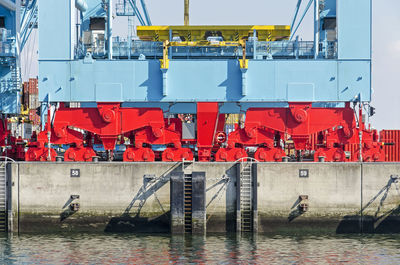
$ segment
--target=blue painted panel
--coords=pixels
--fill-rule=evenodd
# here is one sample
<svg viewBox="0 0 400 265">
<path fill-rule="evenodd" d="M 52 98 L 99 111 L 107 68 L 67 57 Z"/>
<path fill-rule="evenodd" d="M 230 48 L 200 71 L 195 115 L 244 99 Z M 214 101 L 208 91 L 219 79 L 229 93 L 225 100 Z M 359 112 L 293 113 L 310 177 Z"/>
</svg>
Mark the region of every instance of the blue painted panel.
<svg viewBox="0 0 400 265">
<path fill-rule="evenodd" d="M 315 84 L 313 83 L 288 83 L 287 88 L 287 97 L 288 101 L 292 102 L 295 101 L 310 101 L 310 100 L 314 101 L 315 97 Z"/>
<path fill-rule="evenodd" d="M 271 101 L 276 100 L 277 96 L 276 89 L 276 72 L 275 70 L 277 63 L 276 61 L 249 61 L 249 65 L 247 73 L 247 95 L 246 99 L 256 101 L 258 101 L 261 97 Z"/>
<path fill-rule="evenodd" d="M 120 83 L 96 83 L 95 86 L 95 96 L 96 102 L 121 102 L 122 100 L 122 84 Z"/>
<path fill-rule="evenodd" d="M 148 61 L 136 61 L 134 64 L 134 78 L 133 89 L 134 93 L 132 101 L 160 101 L 163 99 L 162 92 L 162 73 L 160 69 L 160 62 L 157 60 L 152 60 Z M 129 89 L 133 90 L 130 87 L 125 89 Z"/>
<path fill-rule="evenodd" d="M 371 57 L 371 0 L 338 0 L 338 53 L 339 59 L 370 59 Z"/>
<path fill-rule="evenodd" d="M 168 72 L 168 98 L 180 101 L 180 100 L 191 101 L 203 101 L 238 100 L 241 89 L 241 74 L 238 60 L 229 60 L 207 61 L 198 60 L 194 62 L 190 60 L 183 60 L 181 61 L 170 61 L 170 66 Z"/>
<path fill-rule="evenodd" d="M 46 101 L 49 95 L 50 101 L 58 102 L 56 101 L 66 102 L 70 101 L 71 97 L 71 88 L 70 81 L 71 77 L 70 72 L 71 63 L 67 61 L 51 62 L 47 61 L 43 62 L 39 62 L 39 101 Z"/>
<path fill-rule="evenodd" d="M 302 96 L 306 94 L 311 97 L 307 101 L 334 101 L 338 100 L 337 93 L 337 61 L 313 61 L 315 60 L 303 61 L 289 60 L 287 61 L 277 61 L 276 72 L 276 99 L 294 101 L 303 101 L 309 97 Z M 314 93 L 310 92 L 310 87 L 314 86 Z"/>
<path fill-rule="evenodd" d="M 72 59 L 71 55 L 73 50 L 71 46 L 71 8 L 74 7 L 71 0 L 40 0 L 39 3 L 39 58 L 42 60 L 53 60 Z"/>
<path fill-rule="evenodd" d="M 40 97 L 42 101 L 49 92 L 51 101 L 66 101 L 91 102 L 100 101 L 135 102 L 182 102 L 205 101 L 234 102 L 272 102 L 305 101 L 322 102 L 349 101 L 353 100 L 354 92 L 363 93 L 363 100 L 370 100 L 370 92 L 368 84 L 370 77 L 369 61 L 351 62 L 340 62 L 342 73 L 338 75 L 338 62 L 331 60 L 278 60 L 250 61 L 247 73 L 247 96 L 241 96 L 242 84 L 242 74 L 237 60 L 171 60 L 167 75 L 167 95 L 162 97 L 162 74 L 159 60 L 136 60 L 112 61 L 100 60 L 87 64 L 81 60 L 69 62 L 40 61 Z M 354 85 L 354 76 L 363 78 Z M 338 87 L 339 79 L 341 88 Z"/>
<path fill-rule="evenodd" d="M 345 100 L 350 101 L 355 99 L 360 93 L 362 101 L 371 101 L 371 73 L 370 75 L 371 63 L 368 61 L 340 61 L 338 65 L 339 73 L 339 100 Z"/>
<path fill-rule="evenodd" d="M 136 76 L 135 71 L 135 65 L 137 64 L 130 61 L 104 61 L 94 61 L 94 63 L 82 63 L 82 61 L 75 61 L 71 62 L 71 79 L 71 101 L 124 101 L 131 101 L 134 97 L 134 81 Z"/>
</svg>

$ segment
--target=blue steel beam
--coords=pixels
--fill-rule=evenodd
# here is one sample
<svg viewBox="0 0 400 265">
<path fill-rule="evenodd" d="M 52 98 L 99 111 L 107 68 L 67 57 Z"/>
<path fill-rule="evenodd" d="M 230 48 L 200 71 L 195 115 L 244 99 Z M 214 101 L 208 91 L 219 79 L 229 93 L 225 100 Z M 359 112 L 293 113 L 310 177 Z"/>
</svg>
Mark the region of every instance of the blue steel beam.
<svg viewBox="0 0 400 265">
<path fill-rule="evenodd" d="M 34 26 L 33 26 L 29 28 L 28 32 L 21 40 L 21 47 L 20 45 L 21 52 L 23 50 L 25 46 L 28 41 L 31 34 L 33 30 Z M 32 23 L 35 24 L 38 22 L 38 18 L 36 16 L 34 20 L 32 20 Z"/>
<path fill-rule="evenodd" d="M 137 6 L 135 1 L 133 0 L 128 0 L 133 9 L 135 14 L 138 19 L 140 24 L 143 26 L 147 25 L 146 24 Z"/>
<path fill-rule="evenodd" d="M 41 61 L 39 71 L 40 100 L 44 100 L 49 95 L 52 102 L 161 102 L 186 102 L 205 101 L 228 102 L 288 102 L 292 101 L 329 102 L 346 102 L 353 101 L 358 94 L 362 92 L 363 100 L 368 101 L 371 95 L 370 86 L 370 61 L 366 60 L 343 61 L 327 60 L 249 60 L 247 74 L 247 94 L 242 96 L 242 74 L 238 60 L 169 60 L 167 84 L 169 90 L 163 95 L 163 74 L 160 68 L 160 60 L 112 60 L 96 60 L 91 63 L 80 61 Z"/>
<path fill-rule="evenodd" d="M 140 0 L 142 7 L 143 12 L 146 20 L 147 26 L 151 26 L 152 25 L 151 20 L 146 7 L 145 0 Z"/>
<path fill-rule="evenodd" d="M 88 6 L 85 0 L 76 0 L 75 3 L 76 8 L 80 10 L 81 12 L 85 12 L 87 10 Z"/>
<path fill-rule="evenodd" d="M 302 1 L 303 0 L 298 0 L 296 7 L 294 16 L 293 17 L 291 25 L 291 29 L 293 29 L 295 23 L 297 18 L 298 14 Z"/>
<path fill-rule="evenodd" d="M 0 5 L 5 8 L 11 11 L 16 11 L 16 4 L 13 2 L 9 0 L 0 0 Z"/>
<path fill-rule="evenodd" d="M 289 38 L 290 42 L 291 41 L 296 33 L 301 24 L 305 17 L 310 7 L 313 2 L 313 1 L 317 1 L 315 0 L 310 0 L 307 5 L 306 8 L 303 13 L 299 22 L 295 28 L 296 29 L 291 32 L 290 40 Z"/>
<path fill-rule="evenodd" d="M 22 51 L 30 36 L 33 29 L 37 23 L 38 21 L 37 11 L 38 9 L 36 2 L 36 0 L 33 0 L 31 6 L 26 8 L 26 9 L 30 9 L 27 13 L 26 19 L 23 19 L 21 27 L 22 28 L 20 36 L 21 36 L 21 43 L 20 47 L 21 51 Z M 24 17 L 26 15 L 25 11 L 24 13 Z"/>
</svg>

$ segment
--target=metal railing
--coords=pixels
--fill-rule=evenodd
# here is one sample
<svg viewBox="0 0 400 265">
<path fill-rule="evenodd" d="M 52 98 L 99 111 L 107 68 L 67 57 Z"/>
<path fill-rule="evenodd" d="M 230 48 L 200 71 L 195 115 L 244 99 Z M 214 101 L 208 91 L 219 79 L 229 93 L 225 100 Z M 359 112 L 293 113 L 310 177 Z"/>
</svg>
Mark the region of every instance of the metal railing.
<svg viewBox="0 0 400 265">
<path fill-rule="evenodd" d="M 116 12 L 117 16 L 134 16 L 135 14 L 134 10 L 133 9 L 131 4 L 124 0 L 118 0 L 116 4 Z"/>
<path fill-rule="evenodd" d="M 0 41 L 0 56 L 14 57 L 16 55 L 15 52 L 15 46 L 13 41 Z"/>
<path fill-rule="evenodd" d="M 314 58 L 314 43 L 311 41 L 277 41 L 273 42 L 263 41 L 258 42 L 248 41 L 246 44 L 246 58 L 251 59 L 310 59 Z M 170 46 L 168 49 L 168 55 L 170 59 L 220 58 L 222 59 L 229 58 L 241 58 L 243 55 L 243 47 L 239 45 L 205 45 L 184 45 Z M 113 58 L 118 59 L 128 59 L 153 58 L 162 59 L 163 55 L 163 42 L 135 40 L 130 41 L 126 39 L 114 38 L 113 43 Z M 76 50 L 76 58 L 83 58 L 87 52 L 91 53 L 94 58 L 105 58 L 107 54 L 104 45 L 81 45 Z M 319 58 L 328 59 L 337 59 L 337 42 L 327 42 L 320 45 Z"/>
</svg>

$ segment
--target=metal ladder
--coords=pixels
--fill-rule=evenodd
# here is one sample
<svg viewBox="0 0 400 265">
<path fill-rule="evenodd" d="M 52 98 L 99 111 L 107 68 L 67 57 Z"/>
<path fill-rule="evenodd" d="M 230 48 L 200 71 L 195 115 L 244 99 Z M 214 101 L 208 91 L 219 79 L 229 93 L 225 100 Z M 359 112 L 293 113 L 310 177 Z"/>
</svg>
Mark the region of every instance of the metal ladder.
<svg viewBox="0 0 400 265">
<path fill-rule="evenodd" d="M 244 161 L 241 163 L 240 182 L 240 196 L 241 230 L 243 232 L 252 232 L 253 224 L 253 220 L 252 215 L 253 217 L 252 192 L 252 161 Z"/>
<path fill-rule="evenodd" d="M 192 231 L 192 175 L 186 174 L 184 176 L 184 223 L 185 233 L 191 233 Z"/>
<path fill-rule="evenodd" d="M 0 161 L 0 232 L 7 232 L 7 199 L 6 172 L 6 163 L 2 161 L 1 163 Z"/>
</svg>

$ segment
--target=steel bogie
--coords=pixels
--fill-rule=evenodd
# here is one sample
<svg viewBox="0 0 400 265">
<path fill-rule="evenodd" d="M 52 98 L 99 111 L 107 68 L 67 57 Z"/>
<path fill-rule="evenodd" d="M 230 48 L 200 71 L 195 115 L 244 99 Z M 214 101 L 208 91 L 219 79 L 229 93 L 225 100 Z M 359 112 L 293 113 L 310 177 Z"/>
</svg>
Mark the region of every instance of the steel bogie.
<svg viewBox="0 0 400 265">
<path fill-rule="evenodd" d="M 75 161 L 89 162 L 93 160 L 93 157 L 96 157 L 96 154 L 92 147 L 70 147 L 64 154 L 64 161 L 74 162 Z"/>
<path fill-rule="evenodd" d="M 155 161 L 155 156 L 154 151 L 150 148 L 140 148 L 128 147 L 124 153 L 123 156 L 123 161 L 126 162 L 151 162 Z"/>
<path fill-rule="evenodd" d="M 349 104 L 341 108 L 313 108 L 312 103 L 289 103 L 289 108 L 251 108 L 247 110 L 244 122 L 235 126 L 236 129 L 228 134 L 224 131 L 225 123 L 225 115 L 220 113 L 217 102 L 197 103 L 196 119 L 197 131 L 189 133 L 194 139 L 184 139 L 183 125 L 188 119 L 172 118 L 165 118 L 163 110 L 155 108 L 121 108 L 119 103 L 99 103 L 97 108 L 67 108 L 62 105 L 56 110 L 53 118 L 49 120 L 45 128 L 30 145 L 25 159 L 29 161 L 54 161 L 56 154 L 47 150 L 49 145 L 69 145 L 70 147 L 64 154 L 64 161 L 91 161 L 97 155 L 92 146 L 96 141 L 100 141 L 108 154 L 113 154 L 117 142 L 126 146 L 123 156 L 124 162 L 150 162 L 158 160 L 166 162 L 173 162 L 189 160 L 227 162 L 231 162 L 248 157 L 252 157 L 261 162 L 279 162 L 290 156 L 300 162 L 305 155 L 314 161 L 338 162 L 363 161 L 370 162 L 383 161 L 382 145 L 376 131 L 366 129 L 363 123 L 357 124 L 354 111 Z M 155 151 L 155 146 L 164 146 L 163 151 Z"/>
</svg>

